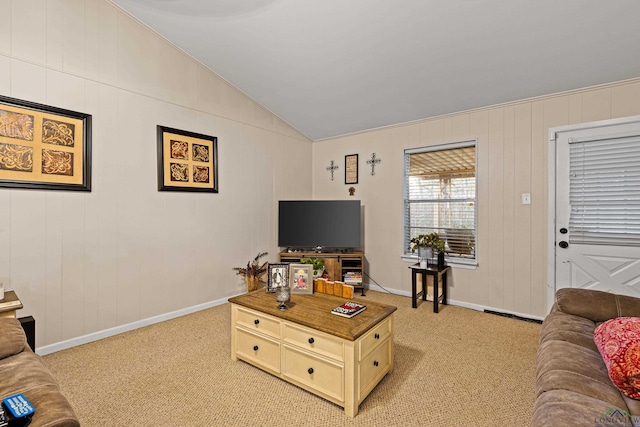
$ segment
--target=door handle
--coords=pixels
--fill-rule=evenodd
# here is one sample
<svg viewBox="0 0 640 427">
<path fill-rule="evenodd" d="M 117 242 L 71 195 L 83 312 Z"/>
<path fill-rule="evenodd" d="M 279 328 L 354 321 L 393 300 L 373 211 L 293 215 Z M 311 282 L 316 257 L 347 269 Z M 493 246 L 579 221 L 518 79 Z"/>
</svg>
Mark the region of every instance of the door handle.
<svg viewBox="0 0 640 427">
<path fill-rule="evenodd" d="M 566 249 L 569 245 L 566 241 L 560 241 L 558 244 L 560 248 Z"/>
</svg>

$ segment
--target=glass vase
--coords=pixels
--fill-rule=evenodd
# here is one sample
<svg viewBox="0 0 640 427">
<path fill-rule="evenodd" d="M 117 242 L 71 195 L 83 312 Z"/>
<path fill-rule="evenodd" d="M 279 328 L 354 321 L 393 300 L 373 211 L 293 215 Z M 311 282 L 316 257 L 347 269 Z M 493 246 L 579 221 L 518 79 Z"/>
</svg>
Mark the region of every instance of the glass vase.
<svg viewBox="0 0 640 427">
<path fill-rule="evenodd" d="M 277 309 L 283 310 L 287 310 L 289 306 L 285 305 L 290 301 L 290 290 L 289 286 L 281 286 L 276 288 L 276 301 L 280 303 L 280 304 Z"/>
</svg>

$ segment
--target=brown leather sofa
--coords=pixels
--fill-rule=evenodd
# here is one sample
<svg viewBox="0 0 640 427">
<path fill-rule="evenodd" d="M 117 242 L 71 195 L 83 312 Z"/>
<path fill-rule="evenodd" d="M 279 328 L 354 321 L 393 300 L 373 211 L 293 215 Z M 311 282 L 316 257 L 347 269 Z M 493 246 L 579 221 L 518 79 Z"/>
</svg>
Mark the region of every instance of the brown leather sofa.
<svg viewBox="0 0 640 427">
<path fill-rule="evenodd" d="M 56 426 L 69 427 L 81 426 L 69 402 L 61 392 L 59 386 L 46 366 L 42 358 L 34 353 L 27 344 L 26 337 L 19 321 L 14 318 L 0 318 L 0 399 L 16 394 L 22 393 L 35 409 L 30 427 L 52 427 Z"/>
<path fill-rule="evenodd" d="M 613 425 L 635 426 L 640 424 L 640 401 L 624 396 L 611 381 L 605 364 L 594 342 L 594 329 L 602 322 L 617 317 L 640 317 L 640 298 L 619 295 L 593 290 L 566 288 L 557 291 L 555 303 L 542 325 L 537 360 L 536 385 L 535 389 L 536 399 L 531 425 L 535 427 L 545 426 L 582 427 L 586 426 Z"/>
</svg>

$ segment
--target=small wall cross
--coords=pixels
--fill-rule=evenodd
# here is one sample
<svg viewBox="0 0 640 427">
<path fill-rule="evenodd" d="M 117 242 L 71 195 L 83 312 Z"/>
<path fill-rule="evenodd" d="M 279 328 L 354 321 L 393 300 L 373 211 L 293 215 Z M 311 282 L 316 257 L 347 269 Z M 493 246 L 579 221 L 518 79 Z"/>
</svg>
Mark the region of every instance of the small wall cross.
<svg viewBox="0 0 640 427">
<path fill-rule="evenodd" d="M 375 175 L 375 165 L 381 162 L 381 160 L 380 158 L 376 158 L 376 152 L 372 153 L 371 159 L 367 160 L 367 164 L 371 165 L 371 175 Z"/>
<path fill-rule="evenodd" d="M 335 170 L 339 169 L 339 166 L 335 164 L 333 160 L 332 161 L 331 159 L 330 166 L 326 167 L 327 168 L 325 169 L 331 173 L 331 179 L 333 182 L 334 178 L 334 174 Z"/>
</svg>

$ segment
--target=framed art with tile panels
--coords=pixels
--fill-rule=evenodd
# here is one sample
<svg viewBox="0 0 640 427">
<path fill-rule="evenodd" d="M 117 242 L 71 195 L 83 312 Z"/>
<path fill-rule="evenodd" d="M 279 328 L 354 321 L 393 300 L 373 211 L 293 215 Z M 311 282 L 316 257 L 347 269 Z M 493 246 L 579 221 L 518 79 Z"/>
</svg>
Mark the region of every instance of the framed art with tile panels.
<svg viewBox="0 0 640 427">
<path fill-rule="evenodd" d="M 0 187 L 48 190 L 66 190 L 91 191 L 91 115 L 22 100 L 0 96 Z"/>
<path fill-rule="evenodd" d="M 217 141 L 216 137 L 157 125 L 158 191 L 212 192 L 218 193 L 218 162 Z"/>
</svg>

